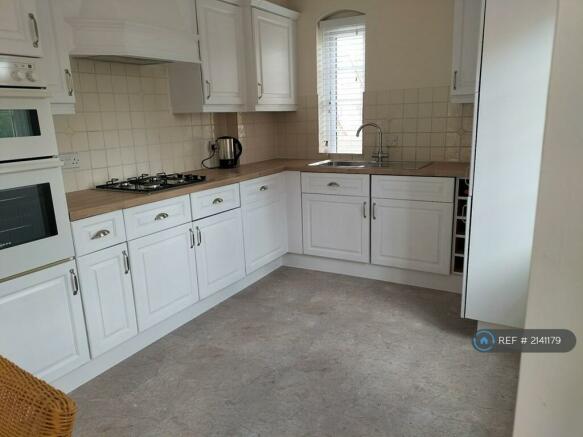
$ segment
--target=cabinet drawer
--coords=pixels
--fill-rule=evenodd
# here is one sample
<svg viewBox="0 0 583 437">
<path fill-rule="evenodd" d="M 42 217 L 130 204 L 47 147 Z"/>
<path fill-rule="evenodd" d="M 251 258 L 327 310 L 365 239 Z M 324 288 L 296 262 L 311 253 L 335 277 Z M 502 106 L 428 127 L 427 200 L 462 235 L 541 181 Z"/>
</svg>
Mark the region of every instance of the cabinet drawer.
<svg viewBox="0 0 583 437">
<path fill-rule="evenodd" d="M 179 225 L 190 222 L 191 220 L 190 200 L 188 195 L 178 197 L 162 201 L 139 206 L 123 210 L 123 213 L 125 221 L 127 238 L 130 240 L 143 236 Z"/>
<path fill-rule="evenodd" d="M 369 196 L 370 179 L 370 175 L 352 174 L 326 173 L 302 173 L 301 177 L 302 193 L 325 194 L 348 195 L 357 196 Z"/>
<path fill-rule="evenodd" d="M 241 204 L 247 204 L 259 202 L 271 202 L 273 199 L 281 197 L 285 195 L 282 178 L 282 173 L 259 178 L 240 183 L 241 195 Z"/>
<path fill-rule="evenodd" d="M 80 256 L 125 242 L 126 236 L 122 210 L 100 215 L 76 221 L 71 223 L 72 230 L 76 255 Z"/>
<path fill-rule="evenodd" d="M 372 176 L 372 197 L 390 199 L 427 201 L 453 203 L 454 193 L 454 178 L 439 177 L 399 176 Z"/>
<path fill-rule="evenodd" d="M 191 201 L 193 220 L 197 220 L 206 217 L 225 211 L 240 207 L 239 184 L 233 184 L 215 189 L 198 192 L 190 195 Z"/>
</svg>

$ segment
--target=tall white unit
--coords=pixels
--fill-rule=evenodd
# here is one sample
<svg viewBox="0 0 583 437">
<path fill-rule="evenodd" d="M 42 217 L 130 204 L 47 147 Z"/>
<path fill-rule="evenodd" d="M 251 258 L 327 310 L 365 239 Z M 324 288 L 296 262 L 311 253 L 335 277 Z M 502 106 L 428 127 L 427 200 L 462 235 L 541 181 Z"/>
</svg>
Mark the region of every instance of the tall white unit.
<svg viewBox="0 0 583 437">
<path fill-rule="evenodd" d="M 557 2 L 550 0 L 486 0 L 483 43 L 476 112 L 477 124 L 473 150 L 470 213 L 468 235 L 464 300 L 462 304 L 462 313 L 464 317 L 501 325 L 521 327 L 524 323 L 538 187 L 552 51 L 553 47 Z"/>
</svg>

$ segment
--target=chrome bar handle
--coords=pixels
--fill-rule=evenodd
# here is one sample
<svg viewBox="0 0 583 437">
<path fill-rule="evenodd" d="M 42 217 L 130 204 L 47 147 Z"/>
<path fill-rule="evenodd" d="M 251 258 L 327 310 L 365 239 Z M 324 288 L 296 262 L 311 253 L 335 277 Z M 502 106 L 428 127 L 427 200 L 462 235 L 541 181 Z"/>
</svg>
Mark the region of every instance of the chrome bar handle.
<svg viewBox="0 0 583 437">
<path fill-rule="evenodd" d="M 258 84 L 259 90 L 258 100 L 260 100 L 263 96 L 263 85 L 260 81 Z"/>
<path fill-rule="evenodd" d="M 70 273 L 72 283 L 73 291 L 73 295 L 76 296 L 79 292 L 79 283 L 78 278 L 74 270 L 75 269 L 70 269 L 69 273 Z"/>
<path fill-rule="evenodd" d="M 363 202 L 363 216 L 366 220 L 367 216 L 366 212 L 367 206 L 367 202 L 365 202 L 367 201 Z"/>
<path fill-rule="evenodd" d="M 94 240 L 99 239 L 105 237 L 110 234 L 110 231 L 106 229 L 104 229 L 97 231 L 91 238 L 91 240 Z"/>
<path fill-rule="evenodd" d="M 191 249 L 194 248 L 195 244 L 195 239 L 194 232 L 191 227 L 189 230 L 190 236 L 190 247 Z"/>
<path fill-rule="evenodd" d="M 211 82 L 207 80 L 205 80 L 205 81 L 207 88 L 207 99 L 208 101 L 211 97 Z"/>
<path fill-rule="evenodd" d="M 160 213 L 155 216 L 155 220 L 158 221 L 163 220 L 169 217 L 169 214 L 168 214 L 164 212 Z"/>
<path fill-rule="evenodd" d="M 215 198 L 212 203 L 214 205 L 223 203 L 224 200 L 222 198 L 218 197 L 219 198 Z"/>
<path fill-rule="evenodd" d="M 67 88 L 67 92 L 69 96 L 72 96 L 73 94 L 73 84 L 71 71 L 67 68 L 63 71 L 65 72 L 65 79 Z"/>
<path fill-rule="evenodd" d="M 458 73 L 458 70 L 455 70 L 454 72 L 453 85 L 453 89 L 456 90 L 457 90 Z"/>
<path fill-rule="evenodd" d="M 200 246 L 202 242 L 202 237 L 200 228 L 198 226 L 196 227 L 197 233 L 197 246 Z"/>
<path fill-rule="evenodd" d="M 34 35 L 34 39 L 32 43 L 34 48 L 38 48 L 39 46 L 40 37 L 39 32 L 37 19 L 33 13 L 29 13 L 28 16 L 33 25 Z"/>
<path fill-rule="evenodd" d="M 332 181 L 327 184 L 328 187 L 340 187 L 340 185 L 336 182 Z"/>
<path fill-rule="evenodd" d="M 376 220 L 376 202 L 373 202 L 372 207 L 372 216 L 373 220 Z"/>
<path fill-rule="evenodd" d="M 126 250 L 123 250 L 122 252 L 124 264 L 125 274 L 127 275 L 130 271 L 130 263 L 129 256 Z"/>
</svg>

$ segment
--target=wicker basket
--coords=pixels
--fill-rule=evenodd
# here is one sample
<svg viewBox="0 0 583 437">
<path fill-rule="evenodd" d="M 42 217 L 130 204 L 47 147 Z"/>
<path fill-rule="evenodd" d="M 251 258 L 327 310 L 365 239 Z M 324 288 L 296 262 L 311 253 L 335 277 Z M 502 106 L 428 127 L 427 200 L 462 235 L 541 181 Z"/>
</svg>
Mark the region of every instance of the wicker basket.
<svg viewBox="0 0 583 437">
<path fill-rule="evenodd" d="M 72 436 L 74 421 L 77 408 L 75 402 L 62 392 L 54 388 L 0 356 L 0 437 L 63 436 Z"/>
</svg>

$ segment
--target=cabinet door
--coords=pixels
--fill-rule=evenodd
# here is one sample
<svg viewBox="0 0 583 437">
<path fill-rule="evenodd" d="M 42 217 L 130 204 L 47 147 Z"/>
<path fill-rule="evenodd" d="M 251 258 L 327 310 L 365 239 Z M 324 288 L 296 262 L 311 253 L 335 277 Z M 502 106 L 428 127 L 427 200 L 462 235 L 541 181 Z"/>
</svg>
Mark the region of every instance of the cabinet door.
<svg viewBox="0 0 583 437">
<path fill-rule="evenodd" d="M 131 262 L 131 274 L 133 282 L 137 317 L 139 330 L 142 331 L 162 321 L 192 304 L 198 301 L 198 291 L 193 232 L 190 224 L 186 224 L 128 242 Z"/>
<path fill-rule="evenodd" d="M 37 0 L 37 6 L 40 25 L 40 35 L 43 42 L 43 51 L 44 55 L 39 65 L 42 72 L 42 77 L 47 83 L 47 88 L 50 94 L 52 114 L 71 114 L 75 112 L 75 100 L 69 54 L 69 46 L 67 37 L 65 33 L 68 25 L 65 21 L 60 2 L 52 0 Z"/>
<path fill-rule="evenodd" d="M 450 270 L 453 204 L 435 202 L 381 199 L 373 199 L 371 249 L 371 260 L 372 264 L 444 274 L 449 274 Z"/>
<path fill-rule="evenodd" d="M 0 284 L 0 354 L 13 361 L 18 365 L 42 379 L 52 382 L 90 360 L 80 293 L 73 286 L 75 270 L 75 263 L 71 261 L 65 263 L 26 275 Z"/>
<path fill-rule="evenodd" d="M 83 296 L 83 303 L 92 357 L 95 357 L 120 344 L 137 334 L 137 327 L 127 245 L 124 243 L 119 245 L 81 257 L 77 260 Z"/>
<path fill-rule="evenodd" d="M 303 220 L 303 236 L 304 254 L 361 262 L 369 263 L 370 231 L 369 208 L 368 197 L 309 194 L 303 194 L 302 198 Z"/>
<path fill-rule="evenodd" d="M 37 14 L 35 0 L 0 0 L 0 53 L 10 55 L 40 57 L 43 55 L 41 48 L 40 25 Z"/>
<path fill-rule="evenodd" d="M 455 0 L 454 15 L 453 52 L 452 87 L 451 94 L 457 102 L 473 102 L 474 96 L 476 89 L 476 83 L 478 56 L 480 49 L 479 45 L 482 16 L 482 6 L 483 0 Z"/>
<path fill-rule="evenodd" d="M 201 299 L 205 298 L 231 284 L 245 277 L 245 262 L 241 211 L 240 208 L 226 212 L 198 221 L 194 223 L 197 240 L 196 251 L 196 257 L 199 286 L 199 291 Z"/>
<path fill-rule="evenodd" d="M 257 105 L 276 105 L 283 104 L 292 105 L 296 103 L 295 90 L 295 22 L 291 19 L 260 10 L 252 9 L 253 30 L 258 92 Z"/>
<path fill-rule="evenodd" d="M 243 55 L 244 48 L 242 18 L 241 7 L 215 0 L 197 0 L 197 14 L 200 38 L 200 46 L 202 65 L 204 103 L 222 105 L 244 105 L 245 67 Z"/>
<path fill-rule="evenodd" d="M 247 274 L 252 272 L 287 253 L 287 228 L 285 194 L 281 193 L 275 196 L 270 196 L 264 200 L 253 202 L 248 204 L 244 204 L 242 208 L 243 216 L 245 251 L 246 269 Z"/>
</svg>

